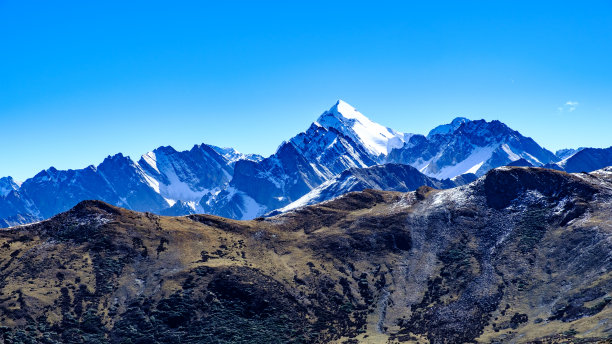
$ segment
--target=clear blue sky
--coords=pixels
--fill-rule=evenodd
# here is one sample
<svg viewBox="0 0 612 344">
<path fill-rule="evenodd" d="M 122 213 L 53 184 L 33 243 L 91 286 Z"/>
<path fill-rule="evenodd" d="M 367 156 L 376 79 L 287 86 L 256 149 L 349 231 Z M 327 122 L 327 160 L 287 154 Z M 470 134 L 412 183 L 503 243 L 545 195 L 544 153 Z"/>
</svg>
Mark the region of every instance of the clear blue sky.
<svg viewBox="0 0 612 344">
<path fill-rule="evenodd" d="M 612 144 L 612 1 L 504 1 L 415 3 L 378 1 L 306 1 L 301 4 L 291 1 L 40 1 L 0 0 L 0 176 L 11 175 L 21 181 L 52 165 L 58 168 L 80 168 L 101 162 L 106 155 L 120 152 L 135 157 L 163 144 L 185 149 L 202 142 L 268 155 L 276 149 L 280 142 L 303 130 L 338 99 L 344 99 L 373 120 L 400 131 L 422 133 L 459 115 L 475 119 L 499 119 L 550 149 L 583 146 L 606 147 Z"/>
</svg>

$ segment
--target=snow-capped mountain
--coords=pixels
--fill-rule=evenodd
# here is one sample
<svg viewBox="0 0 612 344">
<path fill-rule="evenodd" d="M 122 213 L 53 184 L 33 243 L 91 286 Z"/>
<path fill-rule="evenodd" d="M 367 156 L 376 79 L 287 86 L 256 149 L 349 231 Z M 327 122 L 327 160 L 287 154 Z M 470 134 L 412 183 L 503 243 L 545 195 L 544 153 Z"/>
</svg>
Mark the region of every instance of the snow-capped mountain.
<svg viewBox="0 0 612 344">
<path fill-rule="evenodd" d="M 274 154 L 265 158 L 255 154 L 242 154 L 233 149 L 200 144 L 187 151 L 178 151 L 169 146 L 160 147 L 143 155 L 137 162 L 121 154 L 107 157 L 101 164 L 82 169 L 61 171 L 52 167 L 37 174 L 20 185 L 8 177 L 0 178 L 0 223 L 2 227 L 45 219 L 70 208 L 82 200 L 95 199 L 133 210 L 154 212 L 160 214 L 177 215 L 203 212 L 238 219 L 251 219 L 296 202 L 300 204 L 326 199 L 356 189 L 369 187 L 390 190 L 409 189 L 420 183 L 437 187 L 446 187 L 467 182 L 493 168 L 507 165 L 530 166 L 544 166 L 570 172 L 592 171 L 612 164 L 612 149 L 583 149 L 558 151 L 564 160 L 499 121 L 471 120 L 461 117 L 431 130 L 427 136 L 399 132 L 372 121 L 344 101 L 340 100 L 313 122 L 307 130 L 282 143 Z M 414 177 L 415 173 L 407 167 L 397 168 L 393 165 L 367 169 L 383 163 L 397 163 L 411 166 L 427 176 Z M 452 179 L 448 183 L 438 184 L 445 179 Z"/>
<path fill-rule="evenodd" d="M 233 170 L 226 159 L 210 147 L 204 144 L 200 144 L 187 151 L 179 152 L 170 146 L 160 147 L 143 155 L 138 163 L 150 178 L 150 186 L 154 189 L 172 205 L 179 200 L 197 203 L 205 195 L 228 182 L 231 178 Z"/>
<path fill-rule="evenodd" d="M 42 219 L 38 211 L 31 201 L 23 196 L 18 190 L 13 190 L 3 196 L 0 196 L 0 228 L 34 222 Z"/>
<path fill-rule="evenodd" d="M 561 160 L 551 152 L 541 147 L 532 139 L 524 136 L 500 122 L 495 120 L 490 122 L 479 120 L 472 121 L 464 118 L 457 118 L 449 124 L 438 127 L 431 131 L 427 137 L 420 135 L 413 135 L 401 148 L 393 149 L 387 157 L 387 161 L 412 165 L 428 176 L 441 179 L 454 177 L 466 173 L 473 173 L 480 176 L 493 168 L 506 165 L 522 158 L 534 166 L 541 166 Z"/>
<path fill-rule="evenodd" d="M 327 129 L 314 123 L 307 131 L 298 135 L 280 146 L 275 154 L 258 162 L 243 160 L 239 161 L 235 164 L 233 178 L 229 184 L 229 188 L 212 199 L 203 200 L 207 205 L 202 204 L 203 208 L 217 215 L 225 216 L 230 215 L 237 218 L 246 218 L 245 213 L 260 215 L 290 203 L 337 174 L 351 167 L 365 167 L 377 164 L 368 153 L 351 139 L 333 128 Z"/>
<path fill-rule="evenodd" d="M 216 152 L 222 156 L 228 161 L 229 165 L 233 167 L 237 161 L 242 160 L 246 160 L 258 162 L 264 159 L 264 157 L 260 155 L 256 154 L 244 154 L 239 152 L 233 148 L 229 147 L 218 147 L 213 145 L 209 145 L 209 147 L 216 151 Z"/>
<path fill-rule="evenodd" d="M 339 175 L 325 182 L 297 200 L 284 207 L 274 211 L 274 214 L 281 213 L 301 207 L 318 203 L 336 198 L 349 192 L 360 191 L 367 189 L 404 192 L 413 191 L 423 185 L 439 189 L 450 188 L 457 186 L 466 184 L 475 180 L 476 176 L 472 174 L 455 180 L 448 179 L 440 180 L 426 176 L 410 165 L 396 164 L 390 163 L 364 168 L 351 168 L 346 170 Z"/>
<path fill-rule="evenodd" d="M 334 128 L 345 135 L 349 137 L 355 142 L 359 144 L 373 157 L 377 159 L 382 159 L 394 148 L 400 148 L 413 135 L 399 132 L 374 122 L 366 117 L 349 104 L 339 99 L 336 104 L 317 119 L 316 123 L 328 129 Z"/>
<path fill-rule="evenodd" d="M 0 226 L 8 226 L 45 219 L 58 213 L 69 209 L 82 200 L 95 199 L 133 210 L 172 215 L 188 214 L 203 211 L 199 204 L 202 197 L 221 190 L 230 180 L 233 174 L 233 167 L 227 159 L 215 151 L 213 147 L 202 144 L 194 146 L 191 150 L 180 152 L 171 147 L 160 147 L 143 155 L 138 162 L 120 154 L 109 156 L 99 165 L 75 170 L 58 170 L 52 167 L 27 180 L 20 186 L 7 177 L 0 180 Z"/>
<path fill-rule="evenodd" d="M 12 177 L 8 176 L 10 177 L 4 177 L 0 178 L 0 196 L 5 196 L 8 194 L 12 191 L 16 191 L 19 189 L 19 185 L 14 181 Z"/>
<path fill-rule="evenodd" d="M 466 118 L 462 117 L 456 117 L 451 123 L 437 126 L 428 133 L 427 138 L 431 138 L 435 135 L 444 135 L 451 134 L 463 124 L 469 122 L 470 122 L 470 120 Z"/>
<path fill-rule="evenodd" d="M 305 131 L 282 143 L 275 154 L 258 162 L 242 160 L 237 162 L 234 167 L 234 174 L 227 190 L 202 200 L 201 204 L 204 209 L 218 215 L 244 219 L 258 216 L 293 202 L 321 184 L 350 168 L 361 168 L 375 165 L 384 158 L 389 150 L 402 145 L 411 135 L 396 132 L 370 120 L 345 102 L 339 100 L 330 110 L 326 111 Z"/>
</svg>

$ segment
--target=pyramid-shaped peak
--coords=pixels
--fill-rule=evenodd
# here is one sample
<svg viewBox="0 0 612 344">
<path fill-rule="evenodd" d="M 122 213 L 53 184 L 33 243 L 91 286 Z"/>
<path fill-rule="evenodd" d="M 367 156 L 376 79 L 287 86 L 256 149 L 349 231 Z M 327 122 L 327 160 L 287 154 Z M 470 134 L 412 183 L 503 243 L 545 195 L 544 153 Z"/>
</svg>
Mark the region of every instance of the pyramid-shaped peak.
<svg viewBox="0 0 612 344">
<path fill-rule="evenodd" d="M 392 148 L 401 147 L 405 141 L 406 135 L 395 131 L 389 128 L 372 121 L 358 111 L 353 106 L 342 100 L 338 100 L 330 109 L 322 114 L 315 123 L 327 129 L 333 128 L 350 137 L 357 143 L 363 146 L 374 158 L 387 155 Z"/>
<path fill-rule="evenodd" d="M 352 106 L 343 100 L 339 99 L 330 109 L 327 113 L 332 114 L 345 119 L 352 119 L 365 122 L 371 122 L 370 120 L 358 111 Z"/>
</svg>

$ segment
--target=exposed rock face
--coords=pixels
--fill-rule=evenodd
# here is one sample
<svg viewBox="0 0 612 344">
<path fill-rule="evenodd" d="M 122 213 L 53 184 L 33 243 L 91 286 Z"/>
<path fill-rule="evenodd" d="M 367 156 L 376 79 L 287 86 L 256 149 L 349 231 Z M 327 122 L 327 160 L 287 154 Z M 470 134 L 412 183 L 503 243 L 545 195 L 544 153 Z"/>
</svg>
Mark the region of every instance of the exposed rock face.
<svg viewBox="0 0 612 344">
<path fill-rule="evenodd" d="M 221 193 L 212 203 L 208 200 L 202 200 L 208 204 L 201 206 L 217 215 L 236 217 L 231 214 L 236 202 L 247 203 L 251 201 L 242 199 L 244 194 L 256 202 L 259 211 L 256 216 L 260 215 L 288 204 L 296 200 L 325 181 L 351 167 L 368 167 L 376 164 L 373 157 L 360 145 L 334 128 L 328 129 L 317 124 L 313 124 L 306 132 L 297 135 L 289 141 L 282 144 L 275 154 L 258 162 L 241 160 L 237 162 L 234 168 L 234 175 L 229 185 L 239 193 Z M 239 211 L 237 218 L 254 218 L 243 216 L 250 211 L 245 208 L 244 212 Z"/>
<path fill-rule="evenodd" d="M 471 184 L 445 190 L 423 187 L 407 193 L 366 190 L 269 218 L 250 221 L 236 221 L 208 215 L 166 217 L 129 211 L 96 201 L 81 202 L 74 209 L 37 224 L 0 231 L 0 301 L 1 337 L 4 342 L 133 342 L 236 343 L 303 342 L 307 343 L 400 342 L 460 343 L 469 342 L 593 342 L 609 340 L 611 331 L 612 272 L 612 172 L 606 169 L 587 174 L 570 174 L 541 168 L 505 167 L 493 170 Z"/>
<path fill-rule="evenodd" d="M 198 202 L 204 194 L 228 182 L 231 178 L 233 171 L 227 160 L 206 144 L 194 145 L 191 150 L 180 152 L 171 147 L 160 147 L 142 156 L 138 163 L 148 175 L 158 182 L 160 194 L 165 198 L 175 200 Z"/>
<path fill-rule="evenodd" d="M 263 160 L 263 156 L 256 154 L 244 154 L 237 151 L 233 148 L 229 147 L 224 148 L 211 145 L 207 145 L 214 150 L 222 156 L 228 161 L 229 165 L 233 167 L 237 161 L 242 160 L 246 160 L 258 162 Z"/>
<path fill-rule="evenodd" d="M 11 192 L 13 191 L 17 191 L 19 189 L 19 185 L 14 181 L 12 177 L 4 177 L 0 178 L 0 197 L 3 197 L 7 195 Z"/>
<path fill-rule="evenodd" d="M 413 135 L 403 147 L 392 150 L 386 161 L 412 165 L 428 176 L 439 178 L 452 178 L 465 173 L 473 173 L 480 176 L 493 168 L 503 166 L 520 159 L 524 159 L 534 166 L 541 166 L 561 160 L 551 152 L 539 146 L 533 139 L 523 136 L 518 132 L 497 121 L 488 122 L 484 120 L 471 121 L 464 118 L 457 118 L 450 124 L 438 127 L 431 131 L 427 137 L 420 135 Z"/>
<path fill-rule="evenodd" d="M 367 189 L 404 192 L 413 191 L 422 186 L 427 186 L 439 189 L 451 188 L 457 186 L 466 184 L 475 180 L 475 175 L 470 176 L 466 176 L 452 180 L 448 179 L 440 180 L 426 176 L 411 166 L 399 164 L 384 164 L 366 168 L 351 168 L 346 170 L 336 177 L 324 183 L 311 191 L 294 202 L 276 211 L 279 213 L 287 211 L 307 205 L 311 205 L 336 198 L 349 192 L 360 191 Z"/>
<path fill-rule="evenodd" d="M 58 170 L 52 167 L 27 180 L 20 186 L 8 178 L 1 178 L 0 183 L 0 227 L 4 227 L 42 220 L 69 209 L 81 201 L 93 199 L 134 210 L 179 215 L 176 211 L 182 209 L 187 214 L 203 210 L 197 206 L 201 198 L 228 183 L 233 173 L 233 168 L 226 159 L 207 145 L 196 145 L 190 151 L 179 152 L 170 147 L 161 147 L 142 156 L 138 164 L 122 154 L 110 155 L 99 165 L 77 170 Z M 187 206 L 168 209 L 177 202 Z"/>
<path fill-rule="evenodd" d="M 584 148 L 558 151 L 563 160 L 499 121 L 471 120 L 461 117 L 431 130 L 427 136 L 399 132 L 372 121 L 348 104 L 340 100 L 328 110 L 323 112 L 307 130 L 282 143 L 274 154 L 266 158 L 253 154 L 242 154 L 233 149 L 200 144 L 187 151 L 178 151 L 169 146 L 160 147 L 143 155 L 137 162 L 120 154 L 110 156 L 97 166 L 91 165 L 84 169 L 60 171 L 52 167 L 18 185 L 10 177 L 0 178 L 0 228 L 46 219 L 87 199 L 96 199 L 133 210 L 176 215 L 207 213 L 237 219 L 252 219 L 296 202 L 306 204 L 339 196 L 341 190 L 359 190 L 367 188 L 408 191 L 400 184 L 393 182 L 396 170 L 376 170 L 390 175 L 366 182 L 331 186 L 323 183 L 342 182 L 346 175 L 340 175 L 349 169 L 361 169 L 387 163 L 397 163 L 412 166 L 428 177 L 440 180 L 451 179 L 450 185 L 466 184 L 493 168 L 504 166 L 542 166 L 568 172 L 592 171 L 612 164 L 612 148 L 604 149 Z M 330 196 L 314 198 L 312 192 Z M 319 186 L 335 192 L 319 192 Z M 302 197 L 313 200 L 304 203 Z"/>
</svg>

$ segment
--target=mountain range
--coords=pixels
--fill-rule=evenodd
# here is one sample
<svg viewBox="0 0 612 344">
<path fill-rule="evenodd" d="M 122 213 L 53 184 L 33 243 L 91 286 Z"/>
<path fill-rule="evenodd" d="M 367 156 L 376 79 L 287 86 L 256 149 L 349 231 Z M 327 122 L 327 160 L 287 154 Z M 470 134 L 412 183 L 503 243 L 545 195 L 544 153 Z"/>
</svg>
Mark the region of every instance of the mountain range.
<svg viewBox="0 0 612 344">
<path fill-rule="evenodd" d="M 190 150 L 180 152 L 169 146 L 158 148 L 145 154 L 137 161 L 121 154 L 107 157 L 101 164 L 77 170 L 58 170 L 52 167 L 19 184 L 10 177 L 0 178 L 0 228 L 43 220 L 69 209 L 83 200 L 94 199 L 128 209 L 166 215 L 182 215 L 198 213 L 208 213 L 235 219 L 252 219 L 279 209 L 294 209 L 296 205 L 328 200 L 345 192 L 368 188 L 403 191 L 414 190 L 419 182 L 439 188 L 463 184 L 483 175 L 492 168 L 508 165 L 541 166 L 569 172 L 591 171 L 612 165 L 612 149 L 584 148 L 558 151 L 556 155 L 499 121 L 471 120 L 461 117 L 433 129 L 426 135 L 402 133 L 373 122 L 346 102 L 338 101 L 305 131 L 282 143 L 274 154 L 265 158 L 255 154 L 243 154 L 232 149 L 203 144 L 196 145 Z M 402 164 L 413 168 L 390 166 L 367 170 L 383 164 Z M 378 174 L 377 180 L 372 180 L 374 172 Z"/>
<path fill-rule="evenodd" d="M 203 214 L 175 217 L 135 212 L 97 201 L 82 201 L 70 210 L 39 223 L 0 230 L 0 342 L 7 343 L 433 343 L 608 343 L 612 335 L 612 221 L 612 168 L 575 174 L 535 167 L 499 167 L 466 185 L 440 190 L 425 185 L 412 192 L 366 190 L 345 194 L 330 201 L 302 207 L 274 216 L 244 222 Z M 363 180 L 376 181 L 382 169 L 390 169 L 399 188 L 411 188 L 401 177 L 414 178 L 414 168 L 395 164 L 352 171 Z M 444 188 L 447 182 L 424 179 L 415 182 Z"/>
</svg>

